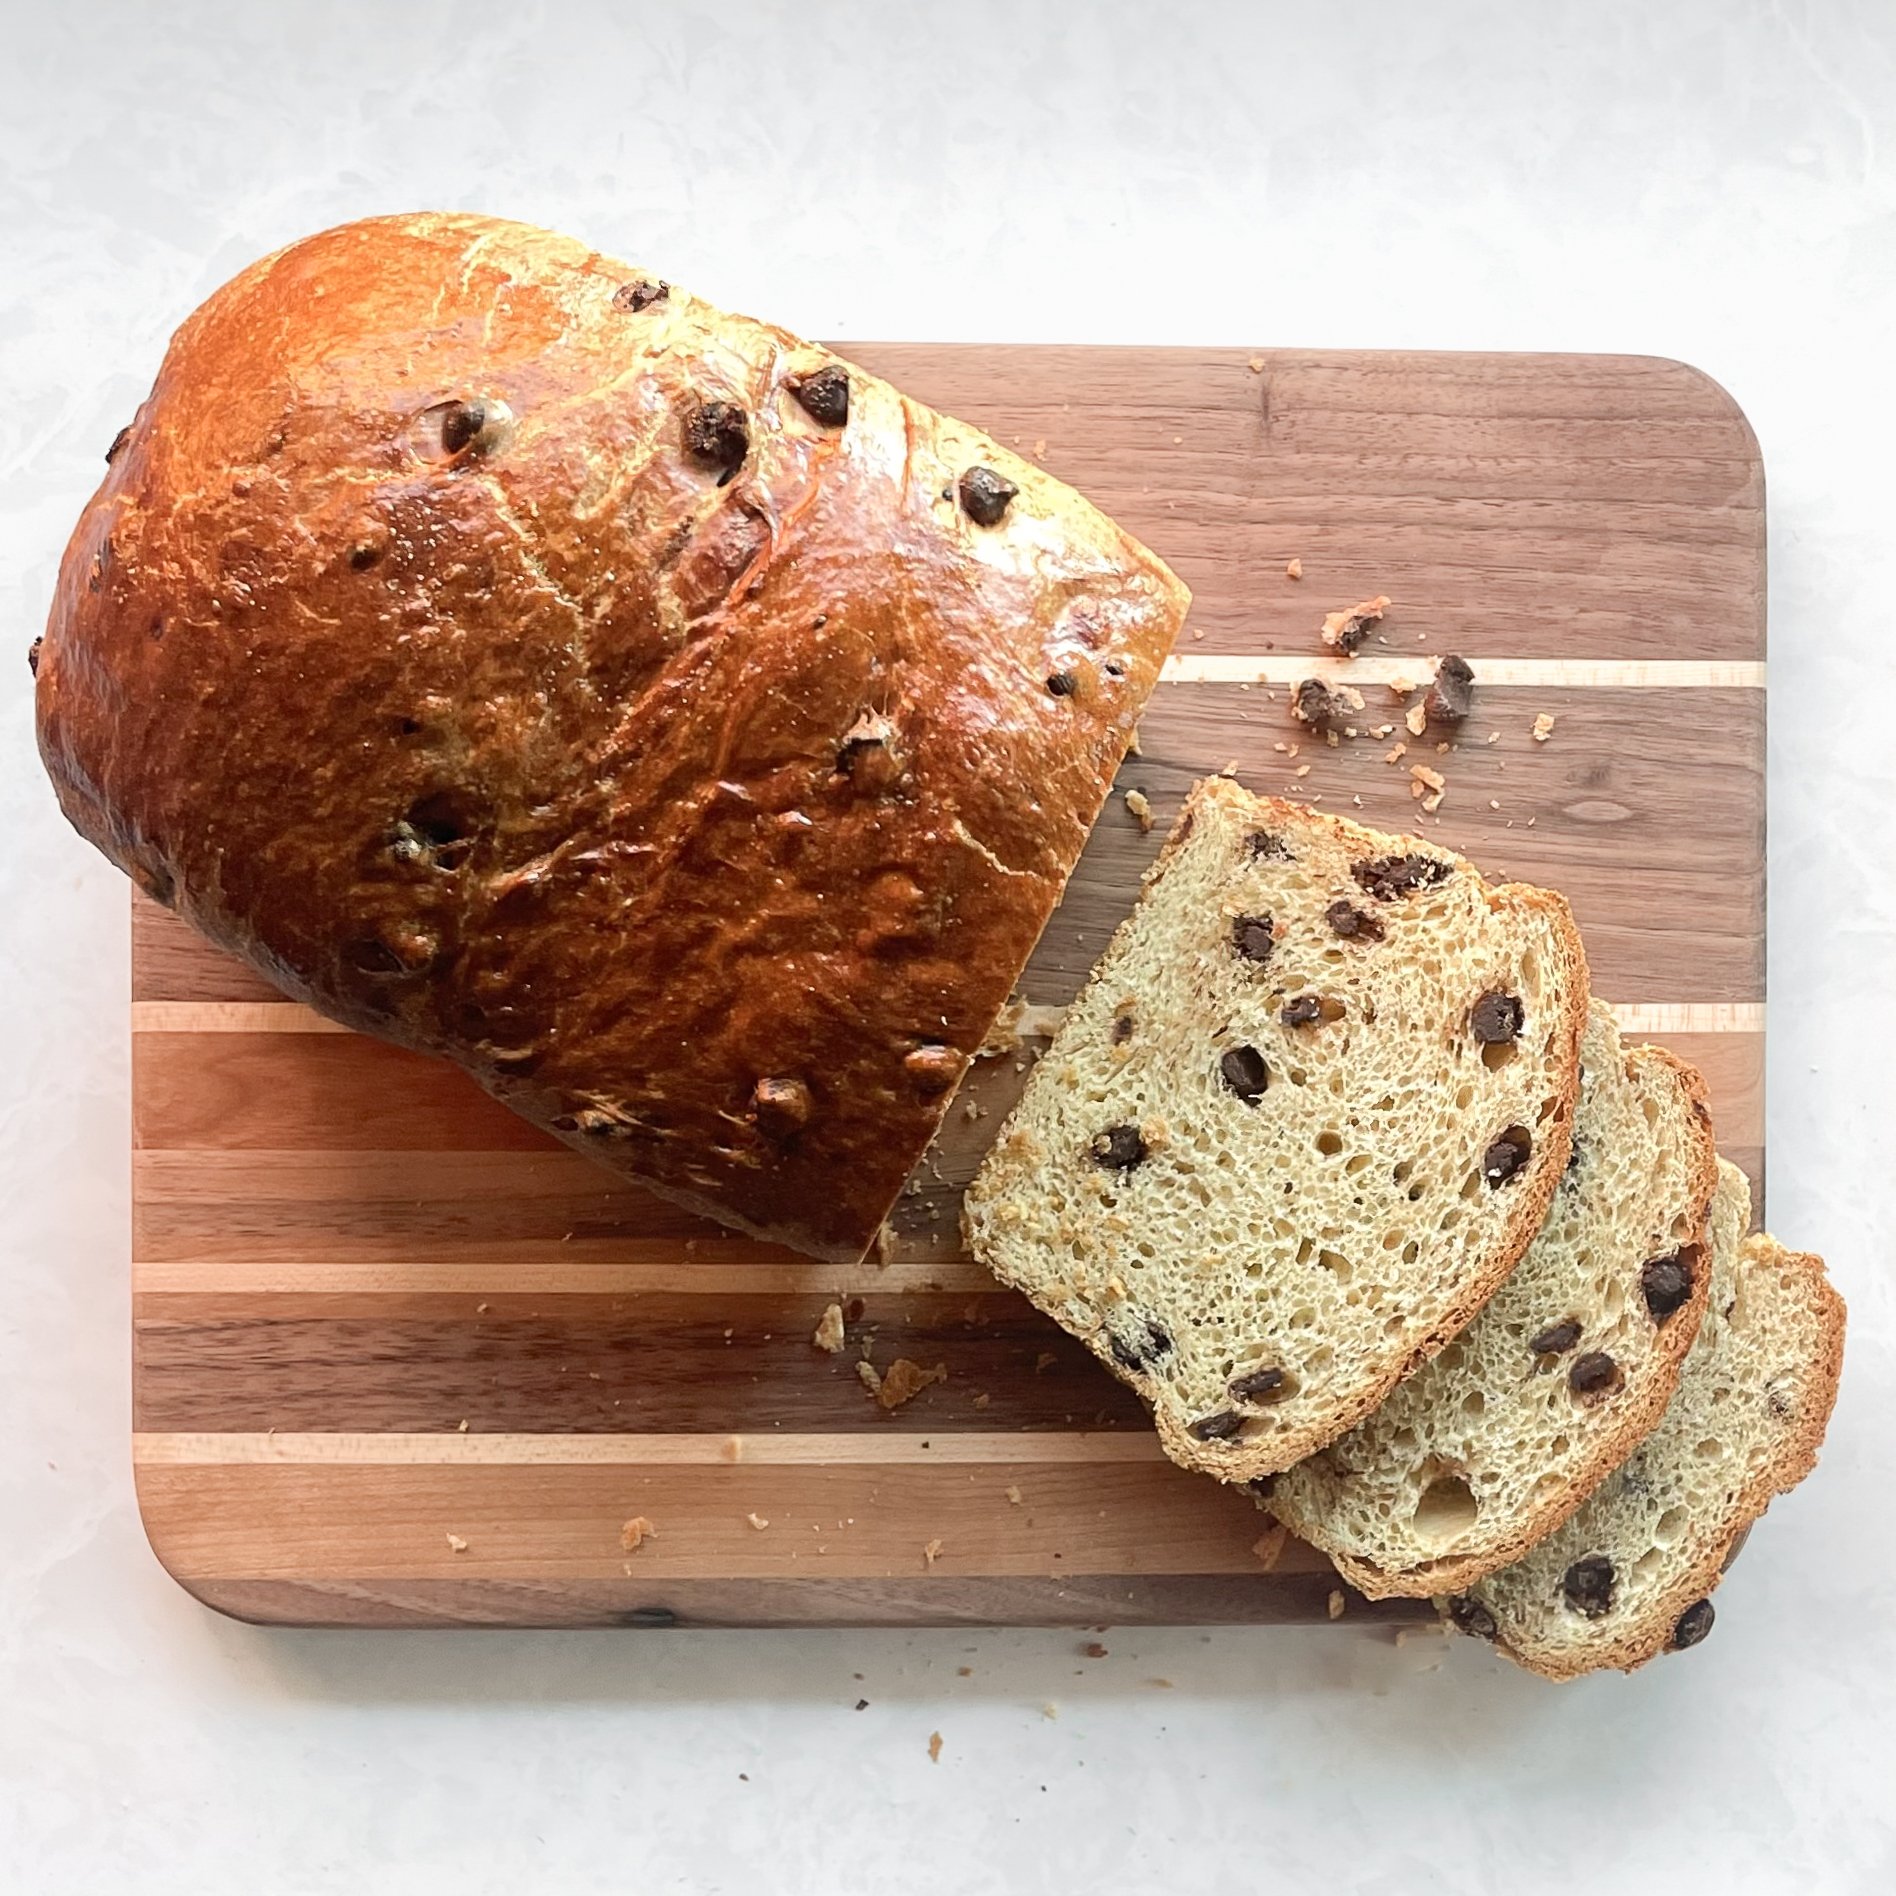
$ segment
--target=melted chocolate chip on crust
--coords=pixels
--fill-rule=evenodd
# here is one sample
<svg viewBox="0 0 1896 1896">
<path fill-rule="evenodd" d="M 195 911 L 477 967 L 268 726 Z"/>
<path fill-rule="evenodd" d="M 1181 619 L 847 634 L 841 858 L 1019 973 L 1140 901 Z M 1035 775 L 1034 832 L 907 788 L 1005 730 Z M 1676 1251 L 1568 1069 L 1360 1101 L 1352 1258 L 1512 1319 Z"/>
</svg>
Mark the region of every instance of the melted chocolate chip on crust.
<svg viewBox="0 0 1896 1896">
<path fill-rule="evenodd" d="M 1712 1629 L 1715 1619 L 1715 1610 L 1711 1599 L 1700 1599 L 1685 1609 L 1675 1624 L 1670 1641 L 1671 1650 L 1684 1650 L 1701 1643 Z"/>
<path fill-rule="evenodd" d="M 788 385 L 796 400 L 813 419 L 823 426 L 839 428 L 846 424 L 849 412 L 850 388 L 847 372 L 839 366 L 832 364 L 791 380 Z"/>
<path fill-rule="evenodd" d="M 613 294 L 612 305 L 615 309 L 635 313 L 668 299 L 670 286 L 667 282 L 641 279 L 620 286 Z"/>
<path fill-rule="evenodd" d="M 997 525 L 1005 515 L 1011 501 L 1019 492 L 1018 487 L 988 467 L 977 465 L 966 470 L 960 477 L 958 491 L 961 508 L 978 526 L 991 527 Z"/>
<path fill-rule="evenodd" d="M 706 467 L 719 470 L 719 486 L 728 483 L 746 458 L 750 444 L 748 418 L 741 406 L 727 401 L 713 400 L 700 403 L 688 416 L 685 425 L 685 446 L 691 457 Z"/>
</svg>

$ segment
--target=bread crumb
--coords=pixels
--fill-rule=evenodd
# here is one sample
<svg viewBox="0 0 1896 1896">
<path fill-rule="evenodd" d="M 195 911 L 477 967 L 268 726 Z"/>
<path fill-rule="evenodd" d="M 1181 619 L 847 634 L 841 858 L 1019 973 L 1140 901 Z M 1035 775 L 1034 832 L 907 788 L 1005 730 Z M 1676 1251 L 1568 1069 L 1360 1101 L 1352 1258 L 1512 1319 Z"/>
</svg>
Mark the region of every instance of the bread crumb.
<svg viewBox="0 0 1896 1896">
<path fill-rule="evenodd" d="M 1042 1373 L 1048 1368 L 1053 1366 L 1058 1360 L 1053 1352 L 1043 1351 L 1037 1354 L 1035 1366 L 1035 1374 Z"/>
<path fill-rule="evenodd" d="M 1536 742 L 1546 742 L 1551 735 L 1557 721 L 1553 715 L 1542 713 L 1535 718 L 1532 728 L 1532 734 Z"/>
<path fill-rule="evenodd" d="M 1418 764 L 1410 767 L 1410 773 L 1412 780 L 1412 794 L 1420 796 L 1425 788 L 1439 792 L 1445 789 L 1445 780 L 1440 773 L 1425 765 Z"/>
<path fill-rule="evenodd" d="M 655 1538 L 657 1531 L 654 1525 L 647 1517 L 639 1516 L 625 1521 L 620 1531 L 621 1548 L 628 1553 L 637 1550 L 647 1538 Z"/>
<path fill-rule="evenodd" d="M 940 1537 L 936 1537 L 926 1543 L 923 1550 L 924 1559 L 927 1567 L 932 1568 L 943 1551 L 944 1542 Z"/>
<path fill-rule="evenodd" d="M 1294 581 L 1300 580 L 1303 572 L 1301 558 L 1293 557 L 1287 562 L 1285 571 L 1288 578 Z"/>
<path fill-rule="evenodd" d="M 1346 1603 L 1344 1594 L 1338 1589 L 1333 1589 L 1329 1592 L 1326 1604 L 1327 1616 L 1333 1621 L 1343 1617 Z"/>
<path fill-rule="evenodd" d="M 1411 735 L 1419 738 L 1424 735 L 1427 723 L 1426 701 L 1418 699 L 1405 713 L 1404 723 Z"/>
<path fill-rule="evenodd" d="M 1486 740 L 1487 744 L 1492 745 L 1498 742 L 1500 734 L 1497 730 L 1489 734 Z"/>
<path fill-rule="evenodd" d="M 457 1425 L 457 1432 L 465 1433 L 469 1431 L 470 1424 L 468 1418 L 462 1418 Z"/>
<path fill-rule="evenodd" d="M 1022 1490 L 1016 1485 L 1010 1484 L 1005 1490 L 1007 1500 L 1012 1504 L 1018 1506 L 1023 1504 Z"/>
<path fill-rule="evenodd" d="M 1240 766 L 1238 759 L 1231 759 L 1218 774 L 1222 776 L 1235 779 L 1238 774 Z"/>
<path fill-rule="evenodd" d="M 1298 778 L 1306 777 L 1313 767 L 1307 762 L 1296 767 L 1293 774 Z"/>
<path fill-rule="evenodd" d="M 1255 374 L 1262 374 L 1266 366 L 1265 358 L 1259 356 L 1252 356 L 1247 363 L 1251 372 Z"/>
<path fill-rule="evenodd" d="M 1032 455 L 1036 461 L 1044 460 L 1047 450 L 1047 442 L 1041 438 L 1037 438 L 1033 444 Z"/>
<path fill-rule="evenodd" d="M 876 1387 L 876 1398 L 882 1408 L 892 1411 L 906 1403 L 923 1389 L 934 1383 L 946 1380 L 948 1372 L 942 1363 L 928 1370 L 906 1358 L 897 1358 L 881 1377 Z M 874 1374 L 872 1366 L 859 1364 L 859 1371 L 867 1366 Z"/>
<path fill-rule="evenodd" d="M 1041 1711 L 1043 1719 L 1051 1721 L 1058 1719 L 1058 1708 L 1052 1701 L 1044 1702 Z"/>
<path fill-rule="evenodd" d="M 449 1531 L 446 1535 L 447 1543 L 451 1551 L 456 1554 L 464 1553 L 468 1549 L 469 1543 L 467 1539 Z"/>
<path fill-rule="evenodd" d="M 1265 1572 L 1275 1571 L 1288 1538 L 1288 1530 L 1281 1522 L 1273 1523 L 1253 1545 L 1253 1551 Z"/>
<path fill-rule="evenodd" d="M 490 1307 L 489 1303 L 483 1301 L 476 1304 L 476 1314 L 484 1314 L 488 1312 Z"/>
<path fill-rule="evenodd" d="M 825 1309 L 811 1339 L 814 1348 L 829 1353 L 840 1353 L 846 1342 L 843 1311 L 840 1303 L 831 1303 Z"/>
<path fill-rule="evenodd" d="M 736 1463 L 742 1460 L 744 1449 L 743 1438 L 734 1435 L 726 1438 L 720 1449 L 720 1458 L 729 1463 Z"/>
<path fill-rule="evenodd" d="M 896 1233 L 891 1225 L 885 1222 L 877 1230 L 874 1248 L 878 1264 L 885 1268 L 894 1260 L 897 1244 Z"/>
<path fill-rule="evenodd" d="M 1407 752 L 1407 742 L 1399 741 L 1384 755 L 1384 761 L 1387 765 L 1395 766 Z"/>
<path fill-rule="evenodd" d="M 988 1392 L 983 1391 L 976 1394 L 973 1399 L 973 1407 L 977 1410 L 986 1410 L 989 1406 L 991 1398 Z"/>
<path fill-rule="evenodd" d="M 855 1366 L 858 1377 L 873 1396 L 880 1397 L 882 1386 L 882 1377 L 868 1359 L 858 1360 Z"/>
<path fill-rule="evenodd" d="M 957 1668 L 957 1676 L 962 1677 L 969 1677 L 973 1676 L 973 1667 L 963 1665 Z"/>
<path fill-rule="evenodd" d="M 943 1746 L 943 1739 L 941 1734 L 938 1730 L 931 1733 L 927 1745 L 927 1750 L 931 1762 L 938 1762 Z"/>
<path fill-rule="evenodd" d="M 1138 727 L 1135 727 L 1128 740 L 1126 754 L 1133 756 L 1139 756 L 1143 755 Z"/>
<path fill-rule="evenodd" d="M 1488 806 L 1491 811 L 1499 811 L 1501 808 L 1499 801 L 1492 798 L 1488 800 Z"/>
<path fill-rule="evenodd" d="M 1161 1677 L 1153 1677 L 1144 1682 L 1157 1689 L 1173 1689 L 1173 1683 L 1170 1679 Z"/>
<path fill-rule="evenodd" d="M 1102 1643 L 1096 1640 L 1087 1643 L 1080 1649 L 1082 1656 L 1092 1659 L 1102 1659 L 1109 1656 L 1109 1649 Z"/>
<path fill-rule="evenodd" d="M 1202 641 L 1205 636 L 1204 631 L 1200 628 L 1193 628 L 1191 636 L 1194 641 Z"/>
<path fill-rule="evenodd" d="M 1127 808 L 1136 820 L 1142 832 L 1150 832 L 1154 826 L 1154 818 L 1151 805 L 1145 794 L 1136 787 L 1124 791 L 1124 800 Z"/>
<path fill-rule="evenodd" d="M 762 1531 L 768 1528 L 770 1524 L 768 1519 L 755 1512 L 750 1512 L 746 1517 L 749 1524 L 754 1530 Z"/>
<path fill-rule="evenodd" d="M 1349 609 L 1329 613 L 1324 619 L 1320 636 L 1324 644 L 1342 651 L 1345 656 L 1353 657 L 1367 637 L 1369 627 L 1382 619 L 1391 602 L 1387 596 L 1379 595 L 1372 599 L 1363 601 Z"/>
</svg>

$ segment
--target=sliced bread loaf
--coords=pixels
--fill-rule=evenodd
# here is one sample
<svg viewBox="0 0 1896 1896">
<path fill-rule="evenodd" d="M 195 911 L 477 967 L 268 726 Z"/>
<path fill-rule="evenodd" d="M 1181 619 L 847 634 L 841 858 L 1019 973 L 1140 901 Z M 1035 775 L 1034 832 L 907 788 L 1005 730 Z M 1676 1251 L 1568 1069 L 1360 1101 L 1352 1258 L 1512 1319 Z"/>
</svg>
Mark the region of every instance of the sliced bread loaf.
<svg viewBox="0 0 1896 1896">
<path fill-rule="evenodd" d="M 1846 1310 L 1815 1257 L 1789 1252 L 1768 1235 L 1739 1239 L 1750 1212 L 1743 1177 L 1723 1161 L 1713 1220 L 1711 1301 L 1672 1404 L 1647 1441 L 1561 1528 L 1521 1559 L 1448 1602 L 1449 1617 L 1465 1631 L 1490 1638 L 1520 1664 L 1557 1680 L 1612 1665 L 1631 1671 L 1660 1653 L 1699 1644 L 1714 1623 L 1710 1596 L 1749 1524 L 1812 1469 L 1834 1400 L 1842 1359 Z"/>
<path fill-rule="evenodd" d="M 1623 1048 L 1610 1009 L 1595 1001 L 1582 1044 L 1583 1077 L 1571 1159 L 1540 1234 L 1479 1317 L 1348 1435 L 1276 1478 L 1268 1506 L 1292 1531 L 1330 1554 L 1345 1577 L 1369 1597 L 1455 1592 L 1522 1555 L 1566 1518 L 1655 1425 L 1670 1400 L 1707 1300 L 1709 1273 L 1702 1251 L 1718 1165 L 1703 1084 L 1692 1069 L 1657 1047 Z"/>
<path fill-rule="evenodd" d="M 1083 1340 L 1151 1403 L 1167 1454 L 1227 1480 L 1249 1480 L 1287 1467 L 1347 1430 L 1473 1317 L 1532 1241 L 1567 1164 L 1587 997 L 1584 953 L 1564 901 L 1526 885 L 1488 886 L 1470 864 L 1433 843 L 1387 835 L 1216 779 L 1196 786 L 1131 915 L 1068 1014 L 965 1200 L 965 1230 L 973 1253 Z"/>
</svg>

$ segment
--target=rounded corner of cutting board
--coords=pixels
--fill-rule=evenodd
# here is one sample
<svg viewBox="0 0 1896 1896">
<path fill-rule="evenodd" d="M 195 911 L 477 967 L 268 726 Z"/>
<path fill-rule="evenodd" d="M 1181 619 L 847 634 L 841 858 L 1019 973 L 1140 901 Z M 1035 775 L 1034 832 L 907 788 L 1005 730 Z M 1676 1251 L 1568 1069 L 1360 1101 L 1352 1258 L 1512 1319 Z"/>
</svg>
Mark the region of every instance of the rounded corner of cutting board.
<svg viewBox="0 0 1896 1896">
<path fill-rule="evenodd" d="M 134 1495 L 139 1522 L 150 1553 L 164 1574 L 195 1602 L 225 1618 L 251 1624 L 268 1623 L 269 1617 L 252 1609 L 241 1608 L 224 1595 L 219 1580 L 193 1571 L 191 1562 L 172 1537 L 165 1509 L 154 1500 L 154 1486 L 159 1477 L 157 1472 L 138 1457 L 135 1444 L 133 1466 Z"/>
</svg>

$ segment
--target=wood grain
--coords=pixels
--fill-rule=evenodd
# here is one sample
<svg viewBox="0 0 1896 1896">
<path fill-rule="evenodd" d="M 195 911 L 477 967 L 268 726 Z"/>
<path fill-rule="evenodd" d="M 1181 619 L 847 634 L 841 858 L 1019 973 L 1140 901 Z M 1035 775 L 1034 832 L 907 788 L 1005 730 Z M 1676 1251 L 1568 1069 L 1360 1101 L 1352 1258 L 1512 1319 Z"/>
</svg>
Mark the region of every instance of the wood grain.
<svg viewBox="0 0 1896 1896">
<path fill-rule="evenodd" d="M 959 1249 L 958 1197 L 1040 1042 L 981 1063 L 899 1211 L 892 1257 L 840 1270 L 709 1227 L 598 1170 L 501 1110 L 455 1069 L 333 1029 L 142 898 L 133 901 L 135 1462 L 141 1506 L 159 1558 L 203 1600 L 241 1617 L 312 1624 L 560 1625 L 1213 1622 L 1326 1618 L 1336 1577 L 1295 1543 L 1266 1565 L 1252 1502 L 1165 1463 L 1128 1391 Z M 1022 983 L 1035 1026 L 1050 1028 L 1119 921 L 1188 783 L 1214 769 L 1390 827 L 1423 829 L 1501 873 L 1562 887 L 1585 928 L 1595 984 L 1636 1036 L 1662 1038 L 1707 1074 L 1725 1151 L 1763 1182 L 1763 480 L 1750 430 L 1723 392 L 1683 365 L 1649 359 L 862 345 L 846 353 L 1042 459 L 1167 554 L 1195 589 L 1196 607 L 1119 783 L 1146 792 L 1160 820 L 1150 833 L 1114 798 Z M 1315 633 L 1324 613 L 1380 592 L 1395 602 L 1354 671 L 1385 737 L 1323 746 L 1287 719 L 1288 688 L 1327 667 Z M 1386 682 L 1451 649 L 1476 667 L 1477 709 L 1446 753 L 1409 738 Z M 855 1365 L 940 1364 L 947 1376 L 893 1414 L 878 1407 Z M 847 1352 L 819 1353 L 810 1335 L 829 1301 L 849 1311 Z M 1411 798 L 1410 764 L 1440 770 L 1449 792 L 1433 817 Z M 1345 1589 L 1345 1620 L 1414 1618 L 1414 1602 L 1372 1608 Z M 659 1531 L 628 1554 L 619 1528 L 641 1514 Z"/>
</svg>

